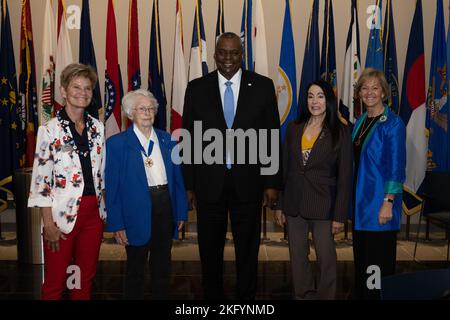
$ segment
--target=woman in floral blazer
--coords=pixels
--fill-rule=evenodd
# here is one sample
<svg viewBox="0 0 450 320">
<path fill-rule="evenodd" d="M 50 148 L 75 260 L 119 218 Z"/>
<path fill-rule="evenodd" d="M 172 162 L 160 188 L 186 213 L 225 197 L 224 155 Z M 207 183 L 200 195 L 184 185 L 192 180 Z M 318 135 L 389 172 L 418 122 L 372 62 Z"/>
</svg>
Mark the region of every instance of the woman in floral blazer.
<svg viewBox="0 0 450 320">
<path fill-rule="evenodd" d="M 106 217 L 104 202 L 102 197 L 104 166 L 104 125 L 85 111 L 91 102 L 93 89 L 98 77 L 90 66 L 79 64 L 71 64 L 64 69 L 61 75 L 61 94 L 65 101 L 65 106 L 44 126 L 39 126 L 28 207 L 40 207 L 43 223 L 45 274 L 42 289 L 42 299 L 60 299 L 66 286 L 67 267 L 74 263 L 79 269 L 80 280 L 70 292 L 71 299 L 90 299 L 92 282 L 95 275 L 103 231 L 103 222 Z"/>
</svg>

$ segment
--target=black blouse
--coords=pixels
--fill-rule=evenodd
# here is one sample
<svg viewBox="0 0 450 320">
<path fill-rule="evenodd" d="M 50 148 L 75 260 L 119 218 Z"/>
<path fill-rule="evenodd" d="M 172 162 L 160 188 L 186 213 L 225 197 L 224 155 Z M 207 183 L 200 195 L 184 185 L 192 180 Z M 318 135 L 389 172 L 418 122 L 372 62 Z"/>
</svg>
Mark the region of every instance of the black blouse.
<svg viewBox="0 0 450 320">
<path fill-rule="evenodd" d="M 75 127 L 75 123 L 69 118 L 64 108 L 60 112 L 61 118 L 69 122 L 69 127 L 74 140 L 76 146 L 79 151 L 78 154 L 80 160 L 84 182 L 83 196 L 96 195 L 93 179 L 92 172 L 92 167 L 91 163 L 89 145 L 89 141 L 87 133 L 87 113 L 85 113 L 84 118 L 85 126 L 81 136 L 80 136 Z"/>
</svg>

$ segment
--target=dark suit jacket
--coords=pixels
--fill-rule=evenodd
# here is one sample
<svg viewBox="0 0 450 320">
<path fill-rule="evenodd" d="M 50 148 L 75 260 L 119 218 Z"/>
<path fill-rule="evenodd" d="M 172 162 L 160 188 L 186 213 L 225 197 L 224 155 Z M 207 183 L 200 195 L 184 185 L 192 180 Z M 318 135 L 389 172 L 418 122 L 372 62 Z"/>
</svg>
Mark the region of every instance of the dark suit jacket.
<svg viewBox="0 0 450 320">
<path fill-rule="evenodd" d="M 257 129 L 279 129 L 280 125 L 276 97 L 273 82 L 268 78 L 243 69 L 236 112 L 232 129 Z M 189 82 L 186 90 L 183 114 L 183 128 L 188 129 L 194 138 L 194 121 L 202 121 L 202 132 L 208 129 L 215 128 L 220 130 L 224 139 L 227 127 L 225 119 L 220 95 L 217 70 L 203 77 Z M 224 151 L 222 164 L 196 164 L 192 165 L 186 164 L 183 167 L 186 189 L 194 191 L 198 200 L 217 201 L 222 193 L 226 169 L 225 160 L 226 154 Z M 260 201 L 264 189 L 269 188 L 281 189 L 281 170 L 278 170 L 277 174 L 263 177 L 260 173 L 261 163 L 258 156 L 257 164 L 236 164 L 232 166 L 235 190 L 242 201 Z M 246 159 L 248 159 L 249 144 L 246 140 Z M 203 149 L 211 142 L 203 142 Z M 279 148 L 278 156 L 281 160 L 281 148 Z"/>
<path fill-rule="evenodd" d="M 332 138 L 329 130 L 324 128 L 317 139 L 312 149 L 306 167 L 303 163 L 301 151 L 301 140 L 305 124 L 298 124 L 292 121 L 288 126 L 285 143 L 283 147 L 283 166 L 284 188 L 279 206 L 285 215 L 294 216 L 300 215 L 304 218 L 322 220 L 328 219 L 339 222 L 345 222 L 347 217 L 349 202 L 351 196 L 352 170 L 352 143 L 349 129 L 345 128 L 335 152 L 332 148 Z"/>
</svg>

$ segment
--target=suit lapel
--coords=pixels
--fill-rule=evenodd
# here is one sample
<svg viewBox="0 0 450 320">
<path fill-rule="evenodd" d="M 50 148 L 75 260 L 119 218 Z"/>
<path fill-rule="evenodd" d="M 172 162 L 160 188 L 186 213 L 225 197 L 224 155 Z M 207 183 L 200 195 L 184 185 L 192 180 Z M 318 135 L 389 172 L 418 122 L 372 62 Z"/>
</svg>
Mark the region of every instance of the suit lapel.
<svg viewBox="0 0 450 320">
<path fill-rule="evenodd" d="M 319 134 L 310 152 L 310 154 L 308 160 L 306 164 L 307 167 L 310 166 L 316 162 L 324 160 L 323 159 L 324 152 L 325 153 L 327 153 L 328 149 L 323 146 L 327 143 L 328 139 L 327 138 L 329 134 L 330 134 L 328 129 L 324 128 L 323 127 L 321 131 Z"/>
<path fill-rule="evenodd" d="M 301 147 L 301 141 L 305 124 L 303 123 L 301 123 L 296 131 L 295 135 L 294 148 L 295 151 L 294 154 L 296 160 L 303 168 L 303 159 Z"/>
<path fill-rule="evenodd" d="M 208 90 L 209 97 L 210 97 L 209 101 L 211 101 L 211 107 L 216 109 L 214 113 L 218 115 L 222 124 L 222 129 L 228 128 L 225 120 L 223 108 L 221 99 L 220 92 L 218 77 L 218 71 L 216 70 L 215 72 L 211 73 L 211 77 L 209 79 L 209 84 L 210 90 Z"/>
<path fill-rule="evenodd" d="M 247 102 L 251 94 L 252 83 L 250 78 L 250 74 L 246 71 L 242 70 L 239 93 L 234 121 L 233 124 L 233 128 L 239 128 L 239 122 L 241 118 L 242 120 L 244 113 L 245 115 L 245 107 L 249 105 L 248 102 Z"/>
</svg>

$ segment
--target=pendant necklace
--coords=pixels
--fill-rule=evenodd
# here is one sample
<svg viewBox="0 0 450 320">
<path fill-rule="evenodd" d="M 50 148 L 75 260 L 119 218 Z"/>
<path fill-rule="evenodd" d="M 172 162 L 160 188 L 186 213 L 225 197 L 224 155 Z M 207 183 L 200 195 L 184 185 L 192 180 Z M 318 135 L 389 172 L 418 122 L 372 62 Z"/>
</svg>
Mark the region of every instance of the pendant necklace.
<svg viewBox="0 0 450 320">
<path fill-rule="evenodd" d="M 377 119 L 377 117 L 375 117 L 372 119 L 367 127 L 365 127 L 366 121 L 368 117 L 367 116 L 364 120 L 364 121 L 357 139 L 356 138 L 355 144 L 356 146 L 360 146 L 361 142 L 361 139 L 367 131 L 371 126 L 375 119 Z"/>
</svg>

